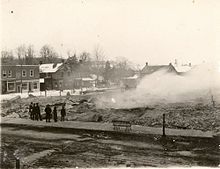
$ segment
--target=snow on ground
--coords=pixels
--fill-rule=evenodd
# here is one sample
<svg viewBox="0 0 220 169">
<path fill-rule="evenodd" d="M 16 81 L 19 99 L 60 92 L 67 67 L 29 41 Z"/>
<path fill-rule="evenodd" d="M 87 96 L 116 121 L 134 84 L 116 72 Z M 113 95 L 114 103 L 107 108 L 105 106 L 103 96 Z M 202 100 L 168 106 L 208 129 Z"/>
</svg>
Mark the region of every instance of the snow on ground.
<svg viewBox="0 0 220 169">
<path fill-rule="evenodd" d="M 46 95 L 45 96 L 45 91 L 38 92 L 24 93 L 13 93 L 0 95 L 0 100 L 1 102 L 5 100 L 10 100 L 18 96 L 20 96 L 22 98 L 27 98 L 29 95 L 30 94 L 34 96 L 39 96 L 37 97 L 41 96 L 43 97 L 48 96 L 46 97 L 55 96 L 66 96 L 69 91 L 70 95 L 80 95 L 80 93 L 81 89 L 74 89 L 74 91 L 72 90 L 64 90 L 61 92 L 57 90 L 50 90 L 46 91 Z M 95 91 L 103 90 L 107 90 L 110 88 L 99 88 L 94 87 L 90 88 L 82 88 L 82 91 L 88 91 L 86 90 Z"/>
<path fill-rule="evenodd" d="M 15 93 L 0 95 L 0 97 L 1 101 L 5 100 L 9 100 L 14 98 L 18 96 L 20 96 L 22 98 L 27 98 L 29 95 L 30 94 L 34 96 L 44 96 L 45 98 L 45 92 L 43 91 L 39 92 L 35 92 L 27 93 Z M 66 96 L 69 91 L 70 95 L 78 95 L 80 94 L 80 90 L 75 90 L 75 92 L 74 92 L 71 90 L 65 90 L 61 92 L 56 90 L 48 90 L 50 91 L 46 91 L 46 95 L 47 97 L 52 96 Z"/>
</svg>

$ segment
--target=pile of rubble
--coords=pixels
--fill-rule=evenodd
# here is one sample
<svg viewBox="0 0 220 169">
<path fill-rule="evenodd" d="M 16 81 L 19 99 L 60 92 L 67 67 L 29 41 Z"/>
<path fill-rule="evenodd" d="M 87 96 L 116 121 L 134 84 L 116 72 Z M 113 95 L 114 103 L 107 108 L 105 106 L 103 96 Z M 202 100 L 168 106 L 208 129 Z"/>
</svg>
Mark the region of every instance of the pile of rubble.
<svg viewBox="0 0 220 169">
<path fill-rule="evenodd" d="M 41 110 L 41 114 L 44 114 L 44 110 L 47 104 L 52 105 L 50 107 L 57 106 L 58 114 L 59 118 L 62 103 L 65 103 L 67 112 L 67 120 L 72 121 L 104 122 L 108 122 L 110 123 L 114 120 L 123 120 L 130 121 L 134 125 L 140 125 L 156 127 L 162 127 L 162 115 L 166 113 L 166 123 L 167 127 L 171 128 L 192 129 L 209 130 L 213 131 L 219 128 L 220 123 L 218 119 L 220 119 L 220 109 L 217 107 L 213 107 L 209 105 L 203 104 L 176 103 L 168 105 L 152 105 L 148 107 L 143 107 L 124 109 L 109 108 L 101 109 L 96 107 L 96 98 L 91 96 L 58 96 L 56 97 L 31 97 L 22 99 L 18 98 L 14 100 L 2 103 L 2 111 L 1 116 L 5 117 L 3 116 L 18 118 L 29 118 L 28 107 L 31 102 L 35 103 L 39 103 Z"/>
</svg>

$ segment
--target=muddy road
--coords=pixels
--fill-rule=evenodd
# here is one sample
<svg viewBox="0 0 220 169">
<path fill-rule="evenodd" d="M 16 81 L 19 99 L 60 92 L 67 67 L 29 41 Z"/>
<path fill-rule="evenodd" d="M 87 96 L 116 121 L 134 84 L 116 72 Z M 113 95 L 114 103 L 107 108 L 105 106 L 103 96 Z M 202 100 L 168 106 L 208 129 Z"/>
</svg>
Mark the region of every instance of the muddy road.
<svg viewBox="0 0 220 169">
<path fill-rule="evenodd" d="M 32 160 L 25 164 L 30 168 L 71 167 L 110 167 L 108 166 L 123 167 L 127 166 L 136 167 L 156 167 L 179 166 L 210 166 L 214 167 L 219 165 L 219 154 L 218 139 L 204 139 L 194 138 L 168 137 L 165 139 L 159 136 L 134 135 L 128 134 L 121 134 L 87 131 L 74 130 L 65 134 L 65 131 L 43 128 L 33 128 L 22 126 L 18 127 L 2 126 L 1 130 L 1 168 L 13 168 L 15 165 L 15 156 L 18 156 L 21 160 L 31 156 Z M 42 154 L 45 150 L 52 150 L 52 153 L 40 157 L 38 154 Z M 34 158 L 34 161 L 32 155 L 35 154 Z"/>
</svg>

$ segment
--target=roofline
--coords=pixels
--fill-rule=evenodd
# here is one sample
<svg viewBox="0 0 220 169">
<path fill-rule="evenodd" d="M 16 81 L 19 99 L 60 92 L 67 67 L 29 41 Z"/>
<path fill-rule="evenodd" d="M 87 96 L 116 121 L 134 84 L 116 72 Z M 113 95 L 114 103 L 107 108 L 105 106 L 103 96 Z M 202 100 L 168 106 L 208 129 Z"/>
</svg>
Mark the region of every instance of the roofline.
<svg viewBox="0 0 220 169">
<path fill-rule="evenodd" d="M 57 63 L 57 65 L 60 64 L 57 68 L 57 70 L 55 71 L 42 71 L 42 68 L 40 68 L 41 65 L 46 65 L 44 64 L 40 64 L 39 66 L 40 71 L 38 72 L 43 73 L 56 73 L 59 69 L 60 71 L 61 66 L 64 65 L 62 62 L 61 63 Z M 53 63 L 45 63 L 48 64 L 55 64 Z"/>
<path fill-rule="evenodd" d="M 173 66 L 175 68 L 172 64 L 167 64 L 169 65 L 145 65 L 141 70 L 141 71 L 146 67 L 166 67 Z"/>
</svg>

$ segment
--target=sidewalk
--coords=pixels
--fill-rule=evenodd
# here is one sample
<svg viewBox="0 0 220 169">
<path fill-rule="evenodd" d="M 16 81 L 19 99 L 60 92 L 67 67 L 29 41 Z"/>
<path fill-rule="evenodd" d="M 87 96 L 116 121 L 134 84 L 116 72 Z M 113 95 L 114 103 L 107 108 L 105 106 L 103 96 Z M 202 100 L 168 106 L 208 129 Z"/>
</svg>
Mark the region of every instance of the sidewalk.
<svg viewBox="0 0 220 169">
<path fill-rule="evenodd" d="M 50 127 L 59 128 L 74 129 L 89 130 L 100 131 L 104 131 L 117 132 L 113 129 L 113 125 L 110 123 L 106 123 L 88 122 L 70 121 L 60 122 L 60 121 L 56 123 L 52 121 L 51 123 L 47 123 L 44 121 L 33 121 L 28 119 L 14 118 L 9 118 L 1 117 L 1 121 L 0 124 L 7 125 L 11 125 L 10 124 L 19 126 L 20 125 L 26 125 L 32 127 Z M 213 137 L 214 133 L 209 131 L 208 132 L 204 132 L 199 130 L 179 129 L 170 129 L 166 128 L 166 135 L 169 136 L 177 136 L 190 137 L 211 138 Z M 161 128 L 149 127 L 144 126 L 132 125 L 132 129 L 130 133 L 142 134 L 151 135 L 162 135 L 162 126 Z"/>
</svg>

